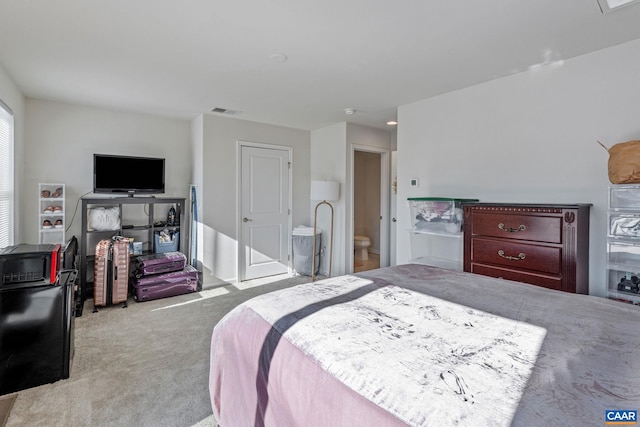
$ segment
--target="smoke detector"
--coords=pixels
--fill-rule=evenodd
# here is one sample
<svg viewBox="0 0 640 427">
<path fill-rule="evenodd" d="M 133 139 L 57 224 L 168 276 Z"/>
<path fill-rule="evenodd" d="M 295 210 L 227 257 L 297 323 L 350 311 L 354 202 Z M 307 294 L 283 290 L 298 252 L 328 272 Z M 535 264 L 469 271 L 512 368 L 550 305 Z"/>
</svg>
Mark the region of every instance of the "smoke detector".
<svg viewBox="0 0 640 427">
<path fill-rule="evenodd" d="M 279 53 L 274 53 L 270 55 L 269 54 L 269 59 L 273 62 L 279 63 L 283 63 L 287 61 L 289 59 L 288 58 L 285 54 Z"/>
<path fill-rule="evenodd" d="M 353 115 L 355 113 L 355 109 L 351 108 L 346 108 L 345 111 L 346 114 L 349 115 Z"/>
</svg>

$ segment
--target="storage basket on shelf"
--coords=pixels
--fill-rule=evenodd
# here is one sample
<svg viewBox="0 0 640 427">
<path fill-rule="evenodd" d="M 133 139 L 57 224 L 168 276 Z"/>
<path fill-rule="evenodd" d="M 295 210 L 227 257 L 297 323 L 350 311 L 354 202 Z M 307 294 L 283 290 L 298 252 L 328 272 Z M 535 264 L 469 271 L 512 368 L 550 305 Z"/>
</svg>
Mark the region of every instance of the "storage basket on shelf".
<svg viewBox="0 0 640 427">
<path fill-rule="evenodd" d="M 179 231 L 170 231 L 165 229 L 159 232 L 154 233 L 154 243 L 155 253 L 162 253 L 178 251 L 179 245 L 179 239 L 180 235 Z"/>
</svg>

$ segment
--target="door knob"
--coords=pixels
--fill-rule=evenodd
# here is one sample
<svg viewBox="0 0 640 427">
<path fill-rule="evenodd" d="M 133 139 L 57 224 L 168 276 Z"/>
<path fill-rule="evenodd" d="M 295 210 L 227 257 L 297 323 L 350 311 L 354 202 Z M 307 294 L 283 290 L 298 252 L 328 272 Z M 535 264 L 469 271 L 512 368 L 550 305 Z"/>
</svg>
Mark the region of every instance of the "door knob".
<svg viewBox="0 0 640 427">
<path fill-rule="evenodd" d="M 243 222 L 245 222 L 245 223 L 253 220 L 251 219 L 249 219 L 245 217 L 243 218 Z"/>
<path fill-rule="evenodd" d="M 397 219 L 396 218 L 392 218 L 392 222 L 395 222 L 393 223 L 397 222 Z"/>
</svg>

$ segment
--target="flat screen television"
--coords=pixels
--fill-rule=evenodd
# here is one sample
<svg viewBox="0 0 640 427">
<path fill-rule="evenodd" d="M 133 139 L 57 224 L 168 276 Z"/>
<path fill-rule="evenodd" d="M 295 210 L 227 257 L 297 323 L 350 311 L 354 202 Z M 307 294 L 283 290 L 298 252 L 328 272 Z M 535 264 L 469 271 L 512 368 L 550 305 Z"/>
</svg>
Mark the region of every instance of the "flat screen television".
<svg viewBox="0 0 640 427">
<path fill-rule="evenodd" d="M 165 193 L 165 158 L 159 158 L 98 154 L 94 154 L 93 171 L 93 193 L 124 193 L 132 196 L 137 193 L 156 194 Z"/>
</svg>

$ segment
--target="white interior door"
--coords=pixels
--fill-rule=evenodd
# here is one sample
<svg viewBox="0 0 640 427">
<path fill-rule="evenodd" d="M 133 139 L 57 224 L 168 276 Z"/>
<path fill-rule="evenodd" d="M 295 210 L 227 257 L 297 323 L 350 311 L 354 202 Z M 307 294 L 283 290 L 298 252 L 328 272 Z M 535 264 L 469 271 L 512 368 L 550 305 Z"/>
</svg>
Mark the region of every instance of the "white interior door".
<svg viewBox="0 0 640 427">
<path fill-rule="evenodd" d="M 287 149 L 281 149 L 242 145 L 241 150 L 240 242 L 239 262 L 240 266 L 240 280 L 246 280 L 289 272 L 289 243 L 291 239 L 290 209 L 291 203 L 289 162 L 291 152 Z"/>
</svg>

